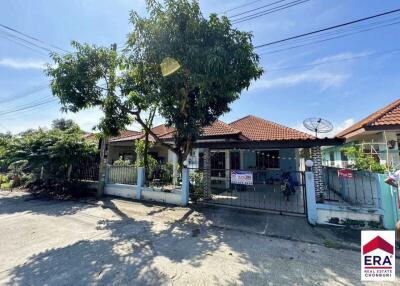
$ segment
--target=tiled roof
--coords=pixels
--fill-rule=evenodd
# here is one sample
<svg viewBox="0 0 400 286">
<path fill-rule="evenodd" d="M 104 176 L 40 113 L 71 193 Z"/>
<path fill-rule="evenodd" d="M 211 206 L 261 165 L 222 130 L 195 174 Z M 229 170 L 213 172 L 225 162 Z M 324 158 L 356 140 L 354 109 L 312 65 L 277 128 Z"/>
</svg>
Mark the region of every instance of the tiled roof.
<svg viewBox="0 0 400 286">
<path fill-rule="evenodd" d="M 239 134 L 241 133 L 240 131 L 221 121 L 217 120 L 211 125 L 204 128 L 203 127 L 203 131 L 202 136 L 222 136 Z M 169 139 L 173 138 L 174 128 L 169 128 L 169 131 L 159 137 L 162 139 Z"/>
<path fill-rule="evenodd" d="M 314 139 L 314 137 L 306 133 L 272 122 L 250 115 L 245 117 L 231 123 L 229 125 L 234 128 L 241 131 L 243 135 L 252 141 L 266 141 L 289 140 L 301 140 Z"/>
<path fill-rule="evenodd" d="M 109 141 L 112 142 L 120 141 L 131 140 L 132 137 L 136 137 L 142 135 L 142 133 L 137 131 L 129 130 L 123 130 L 125 131 L 121 131 L 119 135 L 111 138 L 110 139 Z"/>
<path fill-rule="evenodd" d="M 165 124 L 161 124 L 161 125 L 156 126 L 151 129 L 156 135 L 162 135 L 170 132 L 175 130 L 174 128 L 166 126 Z"/>
<path fill-rule="evenodd" d="M 211 125 L 204 128 L 202 136 L 206 137 L 217 136 L 237 135 L 241 140 L 260 141 L 294 140 L 301 140 L 314 139 L 314 137 L 306 133 L 272 122 L 250 115 L 228 124 L 218 120 Z M 168 127 L 164 125 L 160 125 L 151 129 L 160 139 L 169 140 L 173 138 L 175 129 L 172 127 Z M 128 131 L 131 132 L 130 137 L 126 130 L 125 133 L 121 133 L 120 137 L 112 139 L 110 142 L 135 140 L 143 138 L 143 133 L 135 131 Z M 154 138 L 150 136 L 150 141 L 155 142 Z"/>
<path fill-rule="evenodd" d="M 217 120 L 212 124 L 213 125 L 203 128 L 203 136 L 209 136 L 228 135 L 232 135 L 241 133 L 241 131 L 236 129 L 225 123 L 221 121 Z"/>
<path fill-rule="evenodd" d="M 400 125 L 400 98 L 392 103 L 385 107 L 380 109 L 372 114 L 356 123 L 348 128 L 337 134 L 337 137 L 343 137 L 350 133 L 369 126 L 381 126 Z"/>
</svg>

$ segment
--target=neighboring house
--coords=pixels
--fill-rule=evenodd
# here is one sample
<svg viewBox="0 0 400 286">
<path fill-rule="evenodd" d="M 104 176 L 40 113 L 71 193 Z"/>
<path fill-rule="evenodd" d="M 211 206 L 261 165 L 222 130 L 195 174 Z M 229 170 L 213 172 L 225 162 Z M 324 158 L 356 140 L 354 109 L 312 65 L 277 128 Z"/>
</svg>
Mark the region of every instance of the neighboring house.
<svg viewBox="0 0 400 286">
<path fill-rule="evenodd" d="M 382 164 L 387 164 L 393 168 L 398 168 L 400 163 L 399 153 L 400 123 L 400 100 L 397 100 L 365 118 L 339 133 L 336 137 L 346 139 L 346 146 L 355 145 L 363 149 L 367 153 L 371 154 Z M 339 145 L 332 147 L 326 147 L 322 149 L 323 157 L 323 164 L 327 166 L 332 166 L 342 168 L 346 167 L 352 163 L 352 158 L 347 158 Z"/>
</svg>

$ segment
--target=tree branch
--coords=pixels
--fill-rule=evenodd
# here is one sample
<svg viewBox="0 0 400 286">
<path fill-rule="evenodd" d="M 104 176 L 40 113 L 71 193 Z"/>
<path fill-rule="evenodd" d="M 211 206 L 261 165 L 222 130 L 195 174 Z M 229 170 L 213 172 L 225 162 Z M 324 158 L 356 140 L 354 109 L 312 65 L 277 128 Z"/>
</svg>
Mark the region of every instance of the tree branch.
<svg viewBox="0 0 400 286">
<path fill-rule="evenodd" d="M 163 146 L 167 148 L 176 154 L 177 154 L 177 152 L 173 146 L 162 141 L 145 123 L 141 118 L 139 113 L 137 113 L 136 116 L 136 121 L 142 126 L 144 130 L 150 134 L 156 141 L 158 143 Z"/>
</svg>

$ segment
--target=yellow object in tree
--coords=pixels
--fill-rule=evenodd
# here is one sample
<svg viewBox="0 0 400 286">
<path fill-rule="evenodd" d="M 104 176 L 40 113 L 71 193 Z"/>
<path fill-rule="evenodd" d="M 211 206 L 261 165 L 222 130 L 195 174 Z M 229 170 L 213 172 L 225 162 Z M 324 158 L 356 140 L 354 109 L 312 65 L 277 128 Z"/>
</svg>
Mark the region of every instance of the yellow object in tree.
<svg viewBox="0 0 400 286">
<path fill-rule="evenodd" d="M 163 76 L 165 77 L 170 75 L 177 71 L 180 67 L 180 64 L 175 59 L 168 57 L 164 59 L 160 65 L 161 67 L 161 71 Z"/>
</svg>

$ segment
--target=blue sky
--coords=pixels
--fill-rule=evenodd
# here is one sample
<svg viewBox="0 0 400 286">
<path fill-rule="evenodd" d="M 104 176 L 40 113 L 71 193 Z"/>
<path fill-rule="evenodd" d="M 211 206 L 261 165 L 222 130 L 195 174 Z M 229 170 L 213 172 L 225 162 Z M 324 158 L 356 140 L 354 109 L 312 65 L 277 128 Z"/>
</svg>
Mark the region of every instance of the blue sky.
<svg viewBox="0 0 400 286">
<path fill-rule="evenodd" d="M 399 98 L 400 82 L 400 52 L 387 53 L 392 50 L 400 49 L 399 39 L 400 25 L 393 25 L 379 29 L 320 43 L 274 53 L 269 52 L 291 45 L 258 49 L 265 72 L 261 79 L 253 83 L 249 90 L 243 92 L 240 99 L 232 104 L 230 113 L 223 116 L 222 120 L 229 122 L 250 114 L 293 127 L 301 129 L 301 122 L 307 117 L 322 117 L 332 121 L 337 131 Z M 1 23 L 70 51 L 69 42 L 73 40 L 107 46 L 113 42 L 123 44 L 131 28 L 128 18 L 130 10 L 136 10 L 144 16 L 145 12 L 144 0 L 85 0 L 33 1 L 3 0 L 0 12 Z M 300 5 L 235 25 L 242 30 L 254 32 L 254 45 L 261 44 L 394 9 L 400 7 L 399 1 L 349 0 L 312 0 Z M 50 60 L 45 53 L 35 52 L 8 40 L 0 31 L 0 114 L 51 97 L 48 81 L 42 70 L 43 64 Z M 15 133 L 30 128 L 49 125 L 53 119 L 63 117 L 74 119 L 84 130 L 90 130 L 98 121 L 101 114 L 96 109 L 73 114 L 62 114 L 58 103 L 50 103 L 34 109 L 0 116 L 0 133 L 9 130 Z M 224 11 L 251 1 L 216 1 L 206 0 L 200 2 L 204 14 Z M 228 13 L 232 15 L 273 2 L 272 0 L 261 0 L 257 3 Z M 23 95 L 34 90 L 38 92 L 27 96 Z M 400 17 L 399 13 L 384 19 Z M 158 124 L 163 119 L 157 118 Z"/>
</svg>

